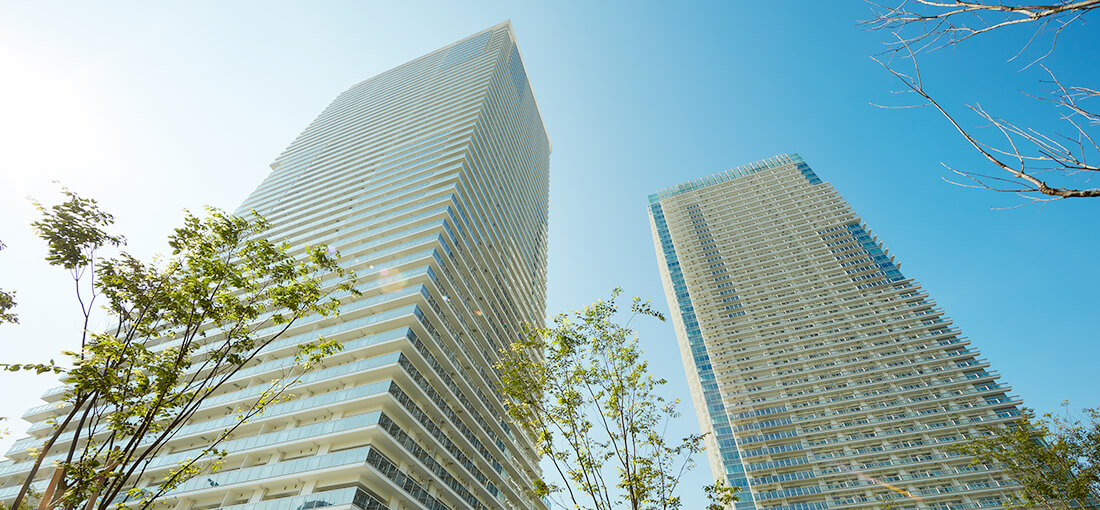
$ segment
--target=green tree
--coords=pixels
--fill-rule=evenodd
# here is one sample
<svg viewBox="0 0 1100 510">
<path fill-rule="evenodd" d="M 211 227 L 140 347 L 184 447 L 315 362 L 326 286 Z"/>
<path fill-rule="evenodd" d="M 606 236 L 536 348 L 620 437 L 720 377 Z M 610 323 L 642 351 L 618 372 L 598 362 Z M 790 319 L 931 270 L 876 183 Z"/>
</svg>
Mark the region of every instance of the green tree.
<svg viewBox="0 0 1100 510">
<path fill-rule="evenodd" d="M 561 507 L 597 510 L 608 510 L 624 506 L 633 510 L 655 508 L 680 508 L 681 502 L 675 491 L 683 474 L 695 466 L 690 457 L 703 449 L 703 435 L 692 435 L 670 443 L 663 435 L 669 420 L 679 417 L 676 400 L 668 401 L 658 393 L 665 381 L 651 375 L 634 331 L 615 322 L 619 289 L 615 289 L 610 300 L 598 301 L 582 310 L 559 314 L 548 327 L 525 326 L 525 336 L 503 351 L 498 367 L 511 419 L 533 438 L 538 453 L 551 462 L 560 484 L 538 479 L 530 490 L 538 497 L 565 494 L 570 503 Z M 664 320 L 663 316 L 647 303 L 635 298 L 631 307 L 632 317 L 642 315 Z"/>
<path fill-rule="evenodd" d="M 704 489 L 708 499 L 708 504 L 705 510 L 725 510 L 733 508 L 733 504 L 739 500 L 738 496 L 734 493 L 740 489 L 729 485 L 725 480 L 720 478 L 710 485 L 705 486 Z"/>
<path fill-rule="evenodd" d="M 1095 508 L 1100 505 L 1100 409 L 1084 409 L 1082 419 L 1075 420 L 1050 413 L 1037 417 L 1035 411 L 1024 408 L 1020 418 L 1008 426 L 989 428 L 984 434 L 956 447 L 957 451 L 973 457 L 973 464 L 996 464 L 1002 466 L 1010 477 L 1022 486 L 1015 501 L 1008 506 L 1021 508 L 1042 507 L 1056 509 L 1081 508 Z"/>
<path fill-rule="evenodd" d="M 107 259 L 99 254 L 104 249 L 123 245 L 124 239 L 106 232 L 114 220 L 93 201 L 64 189 L 65 202 L 48 208 L 36 203 L 43 216 L 32 225 L 50 247 L 46 261 L 71 273 L 85 324 L 78 347 L 63 353 L 70 363 L 0 364 L 4 369 L 59 373 L 68 386 L 52 434 L 35 453 L 29 473 L 10 508 L 24 508 L 31 499 L 40 499 L 41 508 L 102 510 L 124 500 L 146 509 L 178 485 L 206 469 L 216 469 L 225 452 L 219 447 L 234 431 L 273 403 L 289 397 L 288 390 L 303 374 L 341 346 L 322 338 L 298 345 L 294 365 L 235 410 L 235 420 L 205 446 L 161 476 L 144 478 L 151 461 L 193 416 L 200 412 L 206 399 L 227 393 L 228 384 L 243 367 L 257 365 L 257 354 L 287 333 L 302 316 L 337 314 L 340 297 L 356 292 L 351 286 L 354 276 L 337 266 L 338 254 L 321 246 L 299 248 L 272 242 L 263 237 L 269 226 L 258 214 L 249 220 L 211 209 L 202 218 L 189 214 L 168 240 L 172 255 L 147 264 L 124 252 Z M 115 325 L 100 334 L 87 330 L 97 299 Z M 44 491 L 32 484 L 43 465 L 56 468 Z"/>
<path fill-rule="evenodd" d="M 7 323 L 18 323 L 18 317 L 10 310 L 16 306 L 15 296 L 15 292 L 0 289 L 0 324 Z M 3 250 L 7 246 L 0 240 L 0 250 Z"/>
<path fill-rule="evenodd" d="M 897 510 L 896 501 L 897 494 L 886 493 L 885 495 L 876 495 L 876 499 L 881 502 L 879 506 L 878 505 L 878 510 Z"/>
</svg>

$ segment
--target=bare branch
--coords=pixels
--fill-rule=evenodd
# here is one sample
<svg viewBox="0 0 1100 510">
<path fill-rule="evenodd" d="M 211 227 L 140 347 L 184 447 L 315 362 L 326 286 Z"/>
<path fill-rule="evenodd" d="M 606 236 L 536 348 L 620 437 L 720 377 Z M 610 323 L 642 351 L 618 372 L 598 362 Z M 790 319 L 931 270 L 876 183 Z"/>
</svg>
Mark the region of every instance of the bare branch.
<svg viewBox="0 0 1100 510">
<path fill-rule="evenodd" d="M 871 58 L 926 101 L 920 105 L 912 105 L 908 107 L 929 105 L 940 112 L 963 138 L 986 159 L 997 167 L 1011 175 L 1012 179 L 994 179 L 1013 184 L 1010 188 L 989 185 L 990 176 L 951 169 L 956 173 L 964 176 L 975 183 L 970 185 L 947 181 L 966 187 L 974 187 L 1003 192 L 1044 195 L 1053 198 L 1085 198 L 1100 197 L 1100 188 L 1080 188 L 1076 186 L 1053 185 L 1037 175 L 1058 170 L 1065 178 L 1081 172 L 1100 172 L 1100 167 L 1088 163 L 1084 143 L 1079 144 L 1079 150 L 1074 151 L 1047 135 L 1030 128 L 1023 128 L 990 114 L 979 105 L 972 105 L 968 107 L 1000 132 L 1009 149 L 1000 149 L 979 140 L 959 123 L 951 114 L 924 89 L 914 53 L 905 40 L 897 36 L 899 43 L 913 63 L 914 72 L 912 77 L 898 71 L 877 57 Z M 1076 104 L 1076 99 L 1060 83 L 1054 99 L 1047 99 L 1071 110 L 1071 115 L 1082 115 L 1088 117 Z M 1092 148 L 1096 148 L 1093 138 L 1079 125 L 1071 121 L 1071 125 L 1077 130 L 1082 140 L 1088 140 Z M 1094 90 L 1086 89 L 1080 97 L 1093 97 Z M 1020 145 L 1021 141 L 1030 147 L 1030 153 L 1025 153 Z M 1000 158 L 1010 156 L 1015 162 Z"/>
<path fill-rule="evenodd" d="M 943 1 L 927 0 L 918 0 L 914 2 L 903 2 L 895 7 L 887 7 L 870 1 L 875 16 L 859 23 L 867 29 L 916 33 L 901 38 L 905 47 L 920 43 L 917 53 L 928 48 L 937 49 L 958 44 L 972 37 L 1012 26 L 1036 22 L 1040 24 L 1020 51 L 1009 60 L 1019 57 L 1052 22 L 1057 23 L 1050 52 L 1054 47 L 1059 32 L 1079 20 L 1083 14 L 1100 8 L 1100 0 L 1091 0 L 1031 5 L 1015 5 L 1003 2 L 972 0 Z M 900 51 L 902 46 L 893 42 L 891 51 Z"/>
</svg>

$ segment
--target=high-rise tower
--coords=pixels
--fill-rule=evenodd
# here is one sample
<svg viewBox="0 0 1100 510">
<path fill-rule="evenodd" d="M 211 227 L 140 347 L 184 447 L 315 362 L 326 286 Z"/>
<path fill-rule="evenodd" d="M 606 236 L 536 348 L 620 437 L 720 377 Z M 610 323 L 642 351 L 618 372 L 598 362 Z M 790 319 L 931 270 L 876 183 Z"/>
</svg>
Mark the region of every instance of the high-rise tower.
<svg viewBox="0 0 1100 510">
<path fill-rule="evenodd" d="M 993 466 L 970 465 L 970 458 L 957 456 L 950 448 L 982 427 L 1015 419 L 1020 403 L 957 329 L 914 280 L 904 277 L 891 257 L 829 183 L 822 182 L 798 155 L 780 155 L 672 187 L 650 196 L 649 211 L 660 270 L 701 428 L 708 433 L 708 454 L 712 470 L 743 490 L 738 508 L 813 510 L 832 508 L 877 508 L 888 498 L 901 508 L 981 508 L 1002 506 L 1014 484 Z"/>
<path fill-rule="evenodd" d="M 340 95 L 272 164 L 272 172 L 242 205 L 240 211 L 258 210 L 272 225 L 271 237 L 297 245 L 325 243 L 343 252 L 342 264 L 357 273 L 361 297 L 342 303 L 339 317 L 305 319 L 237 376 L 231 391 L 212 397 L 196 420 L 184 427 L 139 483 L 149 483 L 204 446 L 226 424 L 225 411 L 254 397 L 272 376 L 292 362 L 297 344 L 323 336 L 343 341 L 343 350 L 303 377 L 293 400 L 276 404 L 233 434 L 222 469 L 191 479 L 169 495 L 170 503 L 181 509 L 425 508 L 431 509 L 546 508 L 523 491 L 538 473 L 538 461 L 526 436 L 507 423 L 493 367 L 498 350 L 520 335 L 520 323 L 541 321 L 544 315 L 550 145 L 510 25 L 506 22 L 362 82 Z M 26 449 L 40 444 L 52 427 L 46 420 L 59 411 L 51 402 L 27 412 L 31 436 L 16 442 L 0 472 L 0 502 L 10 501 L 31 463 Z M 49 391 L 43 399 L 56 403 L 65 387 Z M 65 449 L 64 436 L 53 450 Z"/>
</svg>

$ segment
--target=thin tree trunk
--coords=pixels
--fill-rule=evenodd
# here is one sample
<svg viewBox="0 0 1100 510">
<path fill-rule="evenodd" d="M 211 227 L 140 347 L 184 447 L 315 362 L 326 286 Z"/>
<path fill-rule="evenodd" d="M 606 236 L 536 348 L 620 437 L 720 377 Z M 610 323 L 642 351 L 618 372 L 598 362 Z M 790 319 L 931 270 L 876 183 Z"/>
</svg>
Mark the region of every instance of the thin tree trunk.
<svg viewBox="0 0 1100 510">
<path fill-rule="evenodd" d="M 20 505 L 23 501 L 43 461 L 51 448 L 83 404 L 83 400 L 74 403 L 73 410 L 68 414 L 63 422 L 59 424 L 56 430 L 37 457 L 32 467 L 11 506 L 12 509 L 18 509 Z"/>
<path fill-rule="evenodd" d="M 47 487 L 43 494 L 39 505 L 38 510 L 47 510 L 50 508 L 55 490 L 60 483 L 63 477 L 64 471 L 62 468 L 58 468 L 53 474 Z"/>
</svg>

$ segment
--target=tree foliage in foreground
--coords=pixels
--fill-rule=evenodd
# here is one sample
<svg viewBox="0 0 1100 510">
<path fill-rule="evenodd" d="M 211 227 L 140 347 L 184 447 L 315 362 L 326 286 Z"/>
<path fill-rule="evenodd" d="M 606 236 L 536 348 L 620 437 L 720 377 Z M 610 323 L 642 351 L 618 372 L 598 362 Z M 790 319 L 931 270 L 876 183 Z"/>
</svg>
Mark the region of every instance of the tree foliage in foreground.
<svg viewBox="0 0 1100 510">
<path fill-rule="evenodd" d="M 18 317 L 15 313 L 11 311 L 16 305 L 15 296 L 15 292 L 0 289 L 0 324 L 7 323 L 18 323 Z M 0 240 L 0 250 L 3 250 L 7 246 Z"/>
<path fill-rule="evenodd" d="M 956 448 L 959 452 L 973 457 L 975 464 L 1000 464 L 1011 478 L 1022 486 L 1015 501 L 1008 506 L 1018 508 L 1030 508 L 1039 507 L 1052 509 L 1095 508 L 1100 505 L 1100 409 L 1085 409 L 1081 420 L 1073 420 L 1050 413 L 1037 417 L 1035 411 L 1024 408 L 1020 418 L 1008 426 L 987 429 L 987 435 L 972 439 Z"/>
<path fill-rule="evenodd" d="M 680 508 L 681 502 L 675 491 L 683 474 L 694 467 L 691 456 L 703 450 L 703 435 L 692 435 L 672 442 L 663 436 L 667 423 L 678 416 L 676 400 L 668 401 L 658 392 L 665 381 L 651 376 L 636 335 L 628 326 L 614 322 L 619 309 L 615 301 L 621 290 L 616 289 L 609 300 L 596 302 L 582 310 L 560 314 L 554 318 L 552 326 L 538 328 L 526 325 L 524 337 L 503 351 L 499 368 L 510 417 L 533 438 L 538 453 L 551 461 L 558 483 L 538 479 L 531 491 L 537 497 L 552 496 L 569 502 L 553 501 L 563 508 L 602 510 L 624 507 L 634 510 Z M 664 320 L 664 316 L 636 297 L 631 307 L 632 317 L 642 315 Z M 716 491 L 720 504 L 725 506 L 736 500 L 731 491 Z"/>
<path fill-rule="evenodd" d="M 704 491 L 708 499 L 708 504 L 705 510 L 725 510 L 733 508 L 733 504 L 739 500 L 738 496 L 735 494 L 740 488 L 728 484 L 725 479 L 719 478 L 712 484 L 704 487 Z"/>
<path fill-rule="evenodd" d="M 70 363 L 3 363 L 2 369 L 59 373 L 68 386 L 51 434 L 35 452 L 30 470 L 11 508 L 24 508 L 37 498 L 44 509 L 106 509 L 126 500 L 137 508 L 148 508 L 170 491 L 205 469 L 217 469 L 217 460 L 227 453 L 220 446 L 237 428 L 282 399 L 301 374 L 340 348 L 332 341 L 322 339 L 297 345 L 295 363 L 285 368 L 261 391 L 244 390 L 238 395 L 240 402 L 224 429 L 211 431 L 213 440 L 159 474 L 146 476 L 153 460 L 193 417 L 202 413 L 205 400 L 230 393 L 227 384 L 265 348 L 280 338 L 303 316 L 337 314 L 338 297 L 352 292 L 352 276 L 337 265 L 338 254 L 322 246 L 298 248 L 272 242 L 263 237 L 269 225 L 257 215 L 249 221 L 211 208 L 203 218 L 189 214 L 169 238 L 171 255 L 148 264 L 124 252 L 107 259 L 99 254 L 105 248 L 122 245 L 125 240 L 106 231 L 114 219 L 94 202 L 64 189 L 66 201 L 48 208 L 37 204 L 43 217 L 32 225 L 49 247 L 47 263 L 71 272 L 85 327 L 71 351 L 64 352 Z M 98 300 L 115 325 L 98 334 L 87 329 Z M 32 483 L 43 465 L 57 468 L 45 489 Z"/>
</svg>

